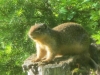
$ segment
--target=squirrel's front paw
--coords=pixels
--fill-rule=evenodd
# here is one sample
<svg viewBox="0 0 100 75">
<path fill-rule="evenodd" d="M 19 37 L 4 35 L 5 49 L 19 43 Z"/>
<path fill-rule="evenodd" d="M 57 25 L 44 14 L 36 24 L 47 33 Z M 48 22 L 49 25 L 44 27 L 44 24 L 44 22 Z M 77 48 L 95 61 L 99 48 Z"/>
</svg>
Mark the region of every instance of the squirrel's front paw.
<svg viewBox="0 0 100 75">
<path fill-rule="evenodd" d="M 38 58 L 34 59 L 33 58 L 32 62 L 37 62 L 41 60 Z"/>
<path fill-rule="evenodd" d="M 46 59 L 44 60 L 40 61 L 43 63 L 51 63 L 52 61 L 53 60 Z"/>
</svg>

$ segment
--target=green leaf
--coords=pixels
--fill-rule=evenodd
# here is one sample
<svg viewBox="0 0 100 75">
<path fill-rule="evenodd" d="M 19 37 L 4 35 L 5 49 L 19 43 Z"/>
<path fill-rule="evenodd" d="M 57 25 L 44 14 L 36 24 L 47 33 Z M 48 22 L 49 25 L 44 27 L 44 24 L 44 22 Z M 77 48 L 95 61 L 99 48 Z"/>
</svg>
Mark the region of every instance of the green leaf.
<svg viewBox="0 0 100 75">
<path fill-rule="evenodd" d="M 60 14 L 66 14 L 67 12 L 67 10 L 63 7 L 61 7 L 61 9 L 59 11 Z"/>
</svg>

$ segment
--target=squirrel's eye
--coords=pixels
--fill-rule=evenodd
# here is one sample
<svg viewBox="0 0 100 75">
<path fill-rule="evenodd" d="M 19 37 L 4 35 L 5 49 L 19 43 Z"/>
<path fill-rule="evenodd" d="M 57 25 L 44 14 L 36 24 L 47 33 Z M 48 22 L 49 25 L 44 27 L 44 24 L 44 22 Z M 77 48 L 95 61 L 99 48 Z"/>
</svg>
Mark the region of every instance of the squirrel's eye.
<svg viewBox="0 0 100 75">
<path fill-rule="evenodd" d="M 41 30 L 41 28 L 36 29 L 39 30 Z"/>
<path fill-rule="evenodd" d="M 35 31 L 38 32 L 42 31 L 41 30 L 41 28 L 39 28 Z"/>
</svg>

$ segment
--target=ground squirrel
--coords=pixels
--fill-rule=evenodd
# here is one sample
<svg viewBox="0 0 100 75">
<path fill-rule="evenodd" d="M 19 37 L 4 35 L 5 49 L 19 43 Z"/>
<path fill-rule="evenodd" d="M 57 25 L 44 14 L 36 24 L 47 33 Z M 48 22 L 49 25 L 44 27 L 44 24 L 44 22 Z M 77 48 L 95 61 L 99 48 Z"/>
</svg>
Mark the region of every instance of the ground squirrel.
<svg viewBox="0 0 100 75">
<path fill-rule="evenodd" d="M 77 54 L 83 54 L 84 52 L 88 52 L 90 43 L 90 38 L 88 34 L 85 30 L 81 25 L 76 23 L 68 22 L 69 23 L 64 23 L 57 26 L 51 29 L 51 28 L 46 25 L 41 23 L 42 24 L 37 24 L 33 26 L 31 26 L 31 27 L 28 34 L 31 39 L 33 39 L 33 40 L 36 44 L 37 57 L 36 58 L 34 61 L 38 61 L 49 62 L 57 55 L 67 55 L 72 54 L 70 55 Z M 45 58 L 45 59 L 42 58 L 46 57 Z"/>
</svg>

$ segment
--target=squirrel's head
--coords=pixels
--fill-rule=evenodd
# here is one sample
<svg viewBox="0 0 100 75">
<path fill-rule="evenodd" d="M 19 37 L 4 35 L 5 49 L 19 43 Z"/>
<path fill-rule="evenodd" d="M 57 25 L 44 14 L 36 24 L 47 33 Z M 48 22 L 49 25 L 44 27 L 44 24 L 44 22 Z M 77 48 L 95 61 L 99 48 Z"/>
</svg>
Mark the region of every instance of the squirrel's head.
<svg viewBox="0 0 100 75">
<path fill-rule="evenodd" d="M 38 24 L 36 24 L 32 26 L 31 27 L 28 34 L 31 39 L 36 39 L 41 38 L 45 36 L 45 34 L 47 34 L 49 28 L 46 24 L 42 23 Z"/>
</svg>

